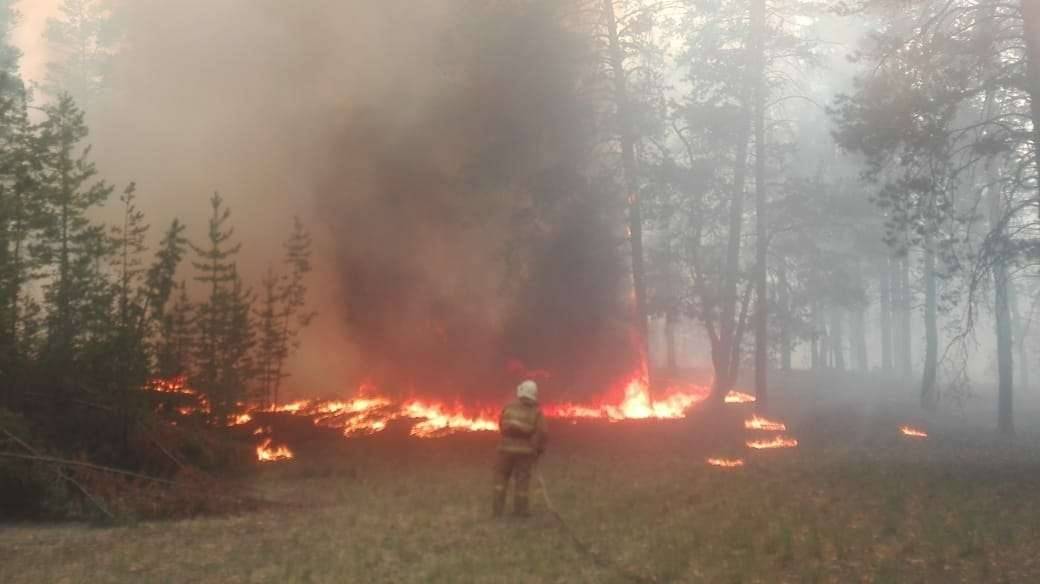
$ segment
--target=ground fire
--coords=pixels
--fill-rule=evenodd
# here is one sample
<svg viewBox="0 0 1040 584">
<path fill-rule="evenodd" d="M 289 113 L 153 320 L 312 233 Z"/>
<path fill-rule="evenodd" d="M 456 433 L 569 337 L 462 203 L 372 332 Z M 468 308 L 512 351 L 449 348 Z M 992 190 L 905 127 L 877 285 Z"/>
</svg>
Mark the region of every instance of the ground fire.
<svg viewBox="0 0 1040 584">
<path fill-rule="evenodd" d="M 744 425 L 746 429 L 768 431 L 785 431 L 787 428 L 784 423 L 772 421 L 761 417 L 755 414 L 751 419 L 746 420 Z"/>
<path fill-rule="evenodd" d="M 735 468 L 744 466 L 744 460 L 740 459 L 712 458 L 708 458 L 706 462 L 710 465 L 725 468 Z"/>
<path fill-rule="evenodd" d="M 365 383 L 357 390 L 358 397 L 343 401 L 302 400 L 274 406 L 252 407 L 242 406 L 241 412 L 231 415 L 227 426 L 240 426 L 253 422 L 257 413 L 284 413 L 310 418 L 315 425 L 338 430 L 346 437 L 370 435 L 383 431 L 396 420 L 411 422 L 409 433 L 413 438 L 435 438 L 461 432 L 498 431 L 497 411 L 444 402 L 431 398 L 412 398 L 394 400 L 382 394 L 374 385 Z M 643 368 L 643 372 L 635 373 L 608 395 L 619 395 L 616 399 L 590 403 L 549 403 L 544 406 L 545 415 L 552 418 L 574 420 L 595 419 L 610 421 L 683 418 L 689 409 L 709 397 L 709 387 L 692 384 L 672 384 L 651 394 Z M 210 413 L 209 404 L 202 395 L 187 386 L 186 380 L 180 377 L 167 380 L 157 380 L 150 385 L 153 391 L 183 395 L 190 401 L 190 405 L 180 405 L 176 411 L 186 416 Z M 292 459 L 294 454 L 286 446 L 272 447 L 268 434 L 257 429 L 254 433 L 263 439 L 256 449 L 257 458 L 261 463 Z M 753 396 L 732 391 L 726 398 L 727 403 L 748 403 L 755 400 Z"/>
<path fill-rule="evenodd" d="M 901 433 L 906 436 L 916 438 L 927 438 L 928 436 L 927 432 L 910 426 L 905 425 L 900 428 Z"/>
<path fill-rule="evenodd" d="M 759 450 L 764 449 L 791 448 L 798 446 L 798 441 L 795 439 L 782 436 L 777 436 L 772 439 L 766 440 L 751 440 L 746 442 L 746 445 L 750 448 Z"/>
</svg>

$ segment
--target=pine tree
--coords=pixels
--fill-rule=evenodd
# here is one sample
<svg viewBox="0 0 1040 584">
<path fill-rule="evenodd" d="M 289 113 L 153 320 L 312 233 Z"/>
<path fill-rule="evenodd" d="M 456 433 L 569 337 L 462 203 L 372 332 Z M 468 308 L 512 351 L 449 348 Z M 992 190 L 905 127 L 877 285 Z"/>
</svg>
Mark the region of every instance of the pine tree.
<svg viewBox="0 0 1040 584">
<path fill-rule="evenodd" d="M 231 243 L 235 230 L 228 224 L 231 216 L 230 209 L 224 207 L 222 198 L 216 192 L 211 199 L 211 215 L 206 246 L 191 245 L 197 259 L 192 263 L 199 273 L 195 280 L 209 287 L 207 299 L 197 307 L 197 328 L 198 336 L 194 358 L 194 385 L 208 395 L 213 406 L 213 415 L 218 422 L 226 418 L 235 404 L 245 393 L 246 369 L 244 361 L 248 354 L 242 347 L 251 348 L 251 335 L 248 302 L 248 294 L 242 288 L 234 260 L 242 245 Z M 241 313 L 244 304 L 246 313 Z"/>
<path fill-rule="evenodd" d="M 92 222 L 88 216 L 89 211 L 103 204 L 111 194 L 112 188 L 103 181 L 96 180 L 96 167 L 89 159 L 90 147 L 85 148 L 78 156 L 75 151 L 88 134 L 83 113 L 68 94 L 61 96 L 57 103 L 45 107 L 46 120 L 37 127 L 40 162 L 39 181 L 45 203 L 41 235 L 32 250 L 52 275 L 44 289 L 48 354 L 60 368 L 74 361 L 75 352 L 89 325 L 92 309 L 103 301 L 102 264 L 113 250 L 103 227 Z"/>
<path fill-rule="evenodd" d="M 298 347 L 299 332 L 313 320 L 315 313 L 306 310 L 306 278 L 312 269 L 311 260 L 311 251 L 312 239 L 297 216 L 294 220 L 293 230 L 285 246 L 286 253 L 285 262 L 289 269 L 289 275 L 285 282 L 284 295 L 284 307 L 281 314 L 282 326 L 281 338 L 273 382 L 273 400 L 278 403 L 280 383 L 288 375 L 284 373 L 284 365 L 293 350 Z"/>
<path fill-rule="evenodd" d="M 192 353 L 196 340 L 195 327 L 196 323 L 195 308 L 188 295 L 186 282 L 176 286 L 177 295 L 171 307 L 163 311 L 159 325 L 159 337 L 156 352 L 156 371 L 159 377 L 166 379 L 183 375 L 192 369 Z"/>
<path fill-rule="evenodd" d="M 270 267 L 261 284 L 260 306 L 255 313 L 257 321 L 258 332 L 257 353 L 256 357 L 260 399 L 267 403 L 277 404 L 276 389 L 279 374 L 279 365 L 283 357 L 283 330 L 280 316 L 285 299 L 283 292 L 284 286 L 284 277 L 279 277 L 274 272 Z"/>
</svg>

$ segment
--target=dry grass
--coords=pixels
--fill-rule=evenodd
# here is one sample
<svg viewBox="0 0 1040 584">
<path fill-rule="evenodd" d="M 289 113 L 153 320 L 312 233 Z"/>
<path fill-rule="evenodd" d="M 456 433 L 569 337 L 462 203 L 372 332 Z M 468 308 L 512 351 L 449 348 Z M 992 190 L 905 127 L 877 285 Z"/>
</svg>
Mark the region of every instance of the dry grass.
<svg viewBox="0 0 1040 584">
<path fill-rule="evenodd" d="M 845 411 L 841 413 L 781 412 L 803 444 L 795 451 L 743 453 L 739 446 L 742 431 L 729 431 L 740 416 L 703 418 L 676 424 L 557 427 L 552 451 L 542 466 L 554 502 L 577 533 L 599 551 L 634 571 L 661 582 L 749 583 L 808 582 L 966 582 L 1040 582 L 1040 455 L 1029 437 L 1007 446 L 940 428 L 924 443 L 899 437 L 897 419 L 873 412 L 866 418 Z M 471 436 L 416 442 L 390 437 L 339 445 L 333 450 L 306 452 L 302 460 L 265 468 L 255 481 L 268 497 L 302 505 L 228 517 L 102 528 L 75 525 L 11 526 L 0 530 L 0 581 L 8 583 L 315 582 L 503 582 L 624 582 L 581 556 L 554 526 L 538 497 L 533 519 L 492 521 L 488 516 L 492 437 Z M 707 454 L 745 455 L 749 465 L 733 471 L 705 466 Z"/>
</svg>

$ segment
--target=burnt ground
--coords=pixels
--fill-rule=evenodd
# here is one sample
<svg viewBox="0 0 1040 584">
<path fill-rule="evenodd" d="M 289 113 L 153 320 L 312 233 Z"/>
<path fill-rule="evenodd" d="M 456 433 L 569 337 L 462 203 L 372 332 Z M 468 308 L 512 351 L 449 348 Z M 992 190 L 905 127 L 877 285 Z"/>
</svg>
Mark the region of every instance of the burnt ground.
<svg viewBox="0 0 1040 584">
<path fill-rule="evenodd" d="M 925 417 L 915 408 L 911 391 L 878 381 L 814 380 L 791 380 L 776 393 L 772 415 L 785 421 L 801 445 L 793 450 L 747 452 L 741 421 L 750 411 L 749 406 L 728 406 L 721 411 L 698 411 L 682 422 L 553 424 L 551 450 L 541 466 L 553 502 L 576 534 L 600 554 L 654 582 L 834 582 L 1040 582 L 1040 439 L 1023 413 L 1015 440 L 996 439 L 986 403 L 948 408 L 941 415 Z M 536 489 L 533 519 L 492 521 L 488 515 L 494 436 L 470 435 L 420 441 L 392 432 L 366 440 L 314 440 L 298 446 L 298 460 L 264 466 L 250 482 L 269 499 L 291 503 L 241 515 L 101 528 L 73 524 L 0 526 L 0 581 L 7 583 L 72 582 L 531 582 L 626 582 L 624 577 L 591 561 L 556 527 Z M 747 466 L 729 470 L 706 466 L 707 456 L 740 456 Z M 908 422 L 927 427 L 932 435 L 924 441 L 901 437 L 897 427 Z"/>
</svg>

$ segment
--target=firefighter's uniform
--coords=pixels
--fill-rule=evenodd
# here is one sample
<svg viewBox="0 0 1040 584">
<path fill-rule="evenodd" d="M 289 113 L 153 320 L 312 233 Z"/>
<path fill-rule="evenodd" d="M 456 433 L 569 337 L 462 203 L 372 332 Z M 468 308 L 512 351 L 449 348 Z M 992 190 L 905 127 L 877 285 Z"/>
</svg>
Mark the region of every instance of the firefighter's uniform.
<svg viewBox="0 0 1040 584">
<path fill-rule="evenodd" d="M 518 387 L 516 400 L 505 406 L 500 415 L 499 425 L 502 436 L 498 451 L 494 474 L 493 515 L 500 516 L 504 508 L 508 484 L 511 476 L 514 478 L 514 514 L 521 516 L 528 515 L 528 497 L 531 474 L 535 463 L 544 450 L 547 439 L 546 423 L 537 401 L 537 385 L 532 381 L 526 381 Z"/>
</svg>

